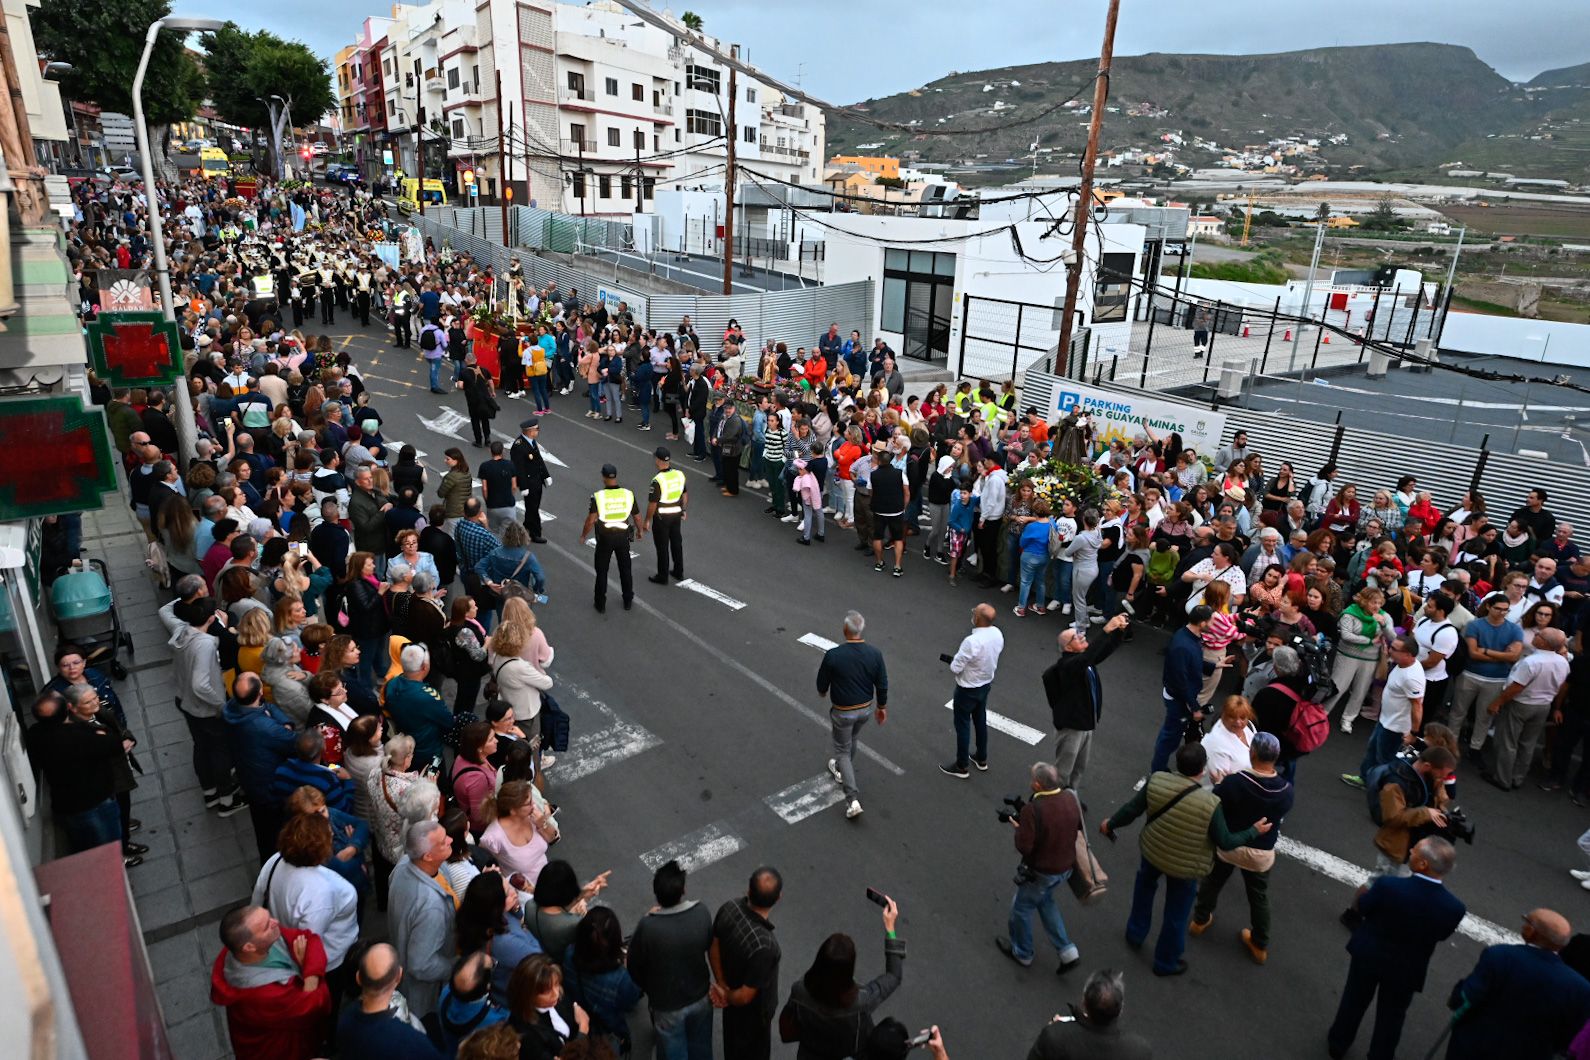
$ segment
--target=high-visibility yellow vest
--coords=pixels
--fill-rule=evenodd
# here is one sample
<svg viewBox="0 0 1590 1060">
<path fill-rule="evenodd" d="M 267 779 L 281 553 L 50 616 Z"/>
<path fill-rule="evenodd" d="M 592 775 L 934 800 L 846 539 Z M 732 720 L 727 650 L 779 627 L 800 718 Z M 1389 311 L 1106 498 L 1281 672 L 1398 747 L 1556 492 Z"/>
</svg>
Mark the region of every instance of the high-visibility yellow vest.
<svg viewBox="0 0 1590 1060">
<path fill-rule="evenodd" d="M 679 503 L 685 492 L 686 481 L 682 470 L 670 469 L 658 473 L 653 480 L 658 486 L 658 514 L 676 514 L 682 510 Z"/>
<path fill-rule="evenodd" d="M 634 509 L 634 494 L 626 488 L 609 488 L 597 491 L 592 495 L 597 507 L 597 513 L 603 527 L 611 529 L 625 529 L 627 519 Z"/>
</svg>

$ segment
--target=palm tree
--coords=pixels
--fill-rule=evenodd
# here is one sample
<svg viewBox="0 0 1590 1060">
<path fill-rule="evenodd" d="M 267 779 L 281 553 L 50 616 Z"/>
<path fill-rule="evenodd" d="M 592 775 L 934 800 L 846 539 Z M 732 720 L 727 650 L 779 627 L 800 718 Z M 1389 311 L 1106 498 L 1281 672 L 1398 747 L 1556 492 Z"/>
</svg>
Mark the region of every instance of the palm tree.
<svg viewBox="0 0 1590 1060">
<path fill-rule="evenodd" d="M 685 11 L 681 18 L 681 22 L 685 27 L 693 32 L 697 33 L 701 32 L 703 24 L 703 20 L 701 16 L 691 11 Z"/>
</svg>

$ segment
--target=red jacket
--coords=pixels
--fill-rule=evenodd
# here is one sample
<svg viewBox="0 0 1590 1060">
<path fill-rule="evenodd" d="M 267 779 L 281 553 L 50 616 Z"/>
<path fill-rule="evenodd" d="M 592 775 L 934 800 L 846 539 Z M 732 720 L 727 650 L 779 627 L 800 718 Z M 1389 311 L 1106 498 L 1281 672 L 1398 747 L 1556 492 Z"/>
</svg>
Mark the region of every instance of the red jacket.
<svg viewBox="0 0 1590 1060">
<path fill-rule="evenodd" d="M 325 979 L 327 961 L 322 941 L 314 932 L 282 927 L 282 939 L 290 948 L 297 938 L 306 937 L 307 945 L 300 975 L 288 983 L 242 989 L 231 986 L 223 975 L 227 953 L 224 949 L 212 967 L 211 1001 L 226 1008 L 231 1045 L 238 1060 L 307 1060 L 324 1054 L 323 1044 L 330 1026 L 332 1000 Z M 313 976 L 321 980 L 314 991 L 304 991 L 302 979 Z"/>
<path fill-rule="evenodd" d="M 1440 513 L 1431 503 L 1427 502 L 1422 504 L 1417 503 L 1408 510 L 1408 518 L 1416 518 L 1420 520 L 1426 532 L 1433 532 L 1442 517 Z"/>
</svg>

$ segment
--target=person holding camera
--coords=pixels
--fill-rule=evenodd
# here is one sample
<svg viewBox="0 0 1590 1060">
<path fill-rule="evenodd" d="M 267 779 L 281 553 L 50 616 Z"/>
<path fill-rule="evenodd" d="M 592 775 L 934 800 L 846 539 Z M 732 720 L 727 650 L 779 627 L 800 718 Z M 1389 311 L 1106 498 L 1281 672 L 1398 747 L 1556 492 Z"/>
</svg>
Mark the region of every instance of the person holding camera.
<svg viewBox="0 0 1590 1060">
<path fill-rule="evenodd" d="M 1086 631 L 1068 625 L 1058 636 L 1060 656 L 1042 675 L 1042 681 L 1058 737 L 1055 749 L 1055 764 L 1061 787 L 1076 788 L 1087 765 L 1092 738 L 1102 712 L 1103 692 L 1097 669 L 1121 644 L 1130 619 L 1123 612 L 1111 618 L 1103 628 L 1103 636 L 1090 644 Z"/>
<path fill-rule="evenodd" d="M 1027 1055 L 1027 1060 L 1079 1060 L 1084 1057 L 1102 1060 L 1151 1060 L 1153 1053 L 1150 1044 L 1141 1036 L 1123 1031 L 1118 1024 L 1124 1004 L 1124 977 L 1120 971 L 1104 969 L 1091 974 L 1084 987 L 1081 1007 L 1070 1005 L 1068 1015 L 1056 1015 L 1041 1031 Z"/>
<path fill-rule="evenodd" d="M 1035 910 L 1061 960 L 1057 972 L 1062 975 L 1080 964 L 1079 950 L 1066 934 L 1064 922 L 1052 896 L 1055 889 L 1067 880 L 1075 865 L 1076 838 L 1082 824 L 1080 803 L 1074 792 L 1063 790 L 1056 766 L 1042 761 L 1031 766 L 1031 797 L 1020 805 L 1018 813 L 1000 811 L 1000 817 L 1015 828 L 1015 846 L 1022 859 L 1015 875 L 1016 890 L 1008 919 L 1008 936 L 997 936 L 995 942 L 1000 951 L 1025 968 L 1034 960 L 1034 941 L 1029 920 Z"/>
<path fill-rule="evenodd" d="M 1182 744 L 1175 756 L 1176 772 L 1156 771 L 1131 799 L 1100 825 L 1100 833 L 1113 841 L 1117 829 L 1147 814 L 1140 840 L 1140 863 L 1135 882 L 1132 908 L 1125 931 L 1129 946 L 1142 947 L 1152 923 L 1152 907 L 1161 875 L 1167 879 L 1164 919 L 1154 953 L 1153 970 L 1157 976 L 1179 976 L 1188 970 L 1183 955 L 1198 884 L 1214 869 L 1216 849 L 1229 851 L 1252 845 L 1274 827 L 1266 817 L 1239 832 L 1230 831 L 1220 799 L 1200 784 L 1208 759 L 1201 744 Z"/>
<path fill-rule="evenodd" d="M 1427 746 L 1412 762 L 1400 755 L 1377 768 L 1364 778 L 1369 798 L 1371 819 L 1379 826 L 1373 840 L 1376 850 L 1376 863 L 1370 874 L 1370 882 L 1381 876 L 1407 877 L 1412 871 L 1406 863 L 1417 834 L 1439 834 L 1450 826 L 1444 808 L 1448 800 L 1446 782 L 1456 767 L 1456 756 L 1443 746 Z M 1360 918 L 1356 903 L 1344 913 L 1342 919 L 1350 927 L 1356 926 Z"/>
</svg>

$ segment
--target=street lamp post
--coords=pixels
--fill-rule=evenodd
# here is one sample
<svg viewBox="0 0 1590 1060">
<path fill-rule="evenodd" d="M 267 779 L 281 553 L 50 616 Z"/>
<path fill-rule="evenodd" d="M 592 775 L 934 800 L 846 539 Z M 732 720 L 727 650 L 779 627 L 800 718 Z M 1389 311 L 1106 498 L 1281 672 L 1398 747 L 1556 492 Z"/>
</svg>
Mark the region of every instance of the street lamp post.
<svg viewBox="0 0 1590 1060">
<path fill-rule="evenodd" d="M 222 20 L 168 16 L 151 23 L 132 85 L 133 117 L 147 204 L 155 274 L 160 294 L 163 314 L 168 321 L 175 322 L 174 303 L 165 250 L 162 220 L 142 99 L 143 84 L 154 45 L 161 30 L 166 28 L 188 32 L 217 32 L 226 25 Z M 180 460 L 185 464 L 196 457 L 197 429 L 194 410 L 185 376 L 173 387 Z"/>
</svg>

